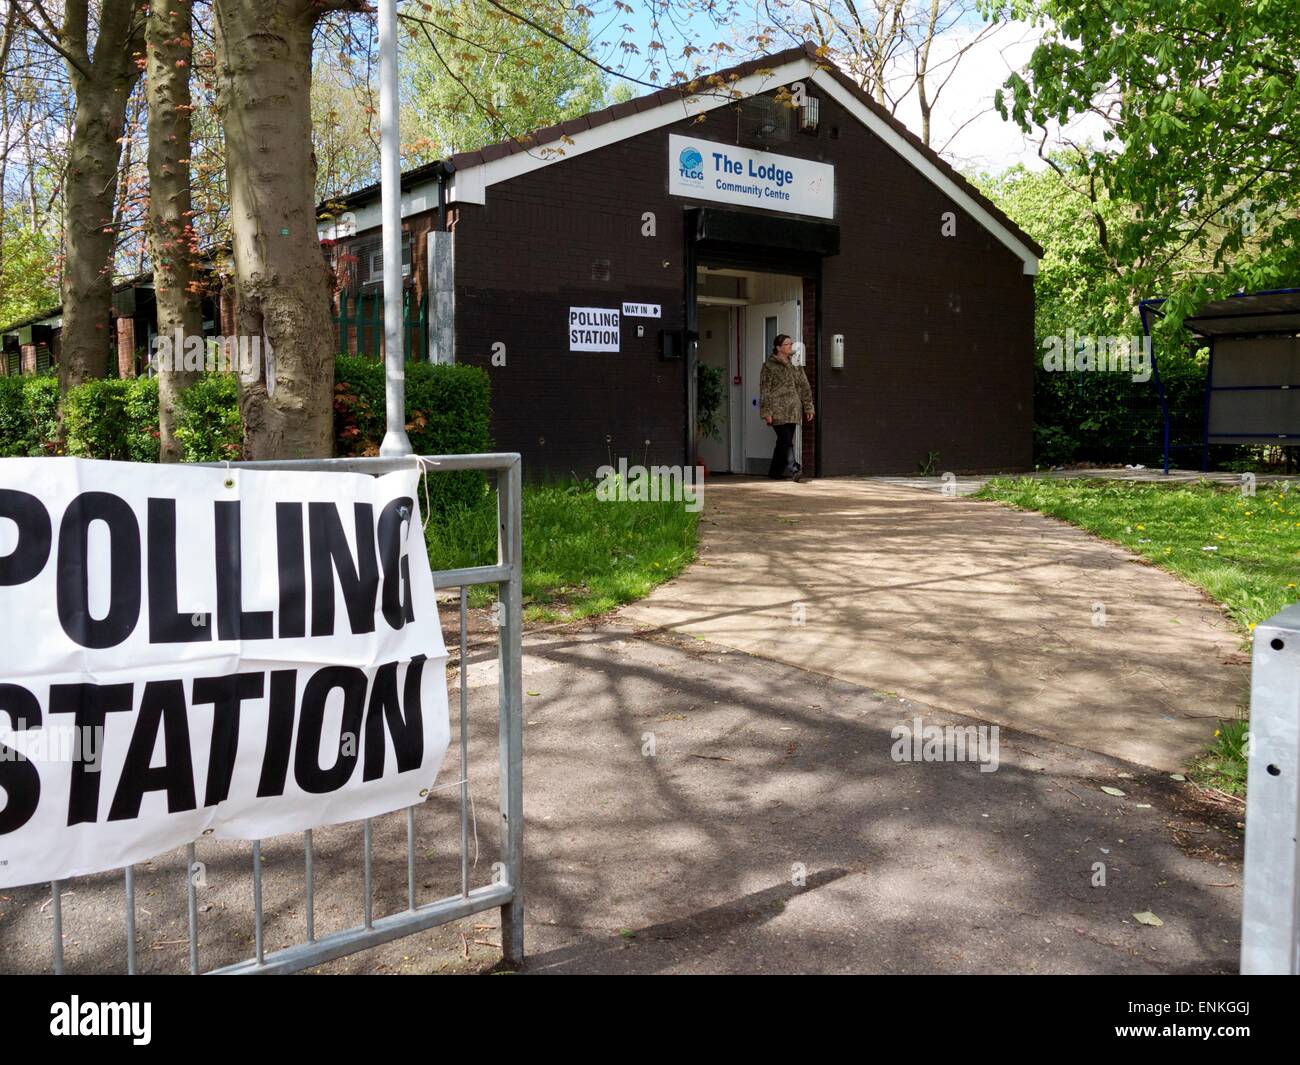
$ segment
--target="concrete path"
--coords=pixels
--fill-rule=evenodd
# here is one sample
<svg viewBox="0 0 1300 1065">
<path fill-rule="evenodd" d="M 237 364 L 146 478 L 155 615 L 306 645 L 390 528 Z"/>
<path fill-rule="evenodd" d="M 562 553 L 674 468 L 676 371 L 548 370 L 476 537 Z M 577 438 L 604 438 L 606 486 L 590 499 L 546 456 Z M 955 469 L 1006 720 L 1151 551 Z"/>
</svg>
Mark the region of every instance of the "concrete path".
<svg viewBox="0 0 1300 1065">
<path fill-rule="evenodd" d="M 1117 467 L 1110 468 L 1041 470 L 1029 473 L 1008 474 L 1003 476 L 1075 480 L 1111 480 L 1138 483 L 1169 484 L 1196 484 L 1204 481 L 1215 484 L 1239 486 L 1243 484 L 1243 474 L 1212 471 L 1205 472 L 1172 468 L 1167 476 L 1161 469 Z M 881 476 L 869 478 L 874 482 L 962 495 L 977 493 L 994 475 L 964 475 L 943 474 L 934 476 Z M 1294 475 L 1258 474 L 1254 482 L 1260 486 L 1288 481 L 1294 485 L 1300 483 L 1300 478 Z"/>
<path fill-rule="evenodd" d="M 622 612 L 622 617 L 647 628 L 688 634 L 813 671 L 1154 768 L 1176 771 L 1209 742 L 1219 720 L 1235 716 L 1248 699 L 1248 658 L 1224 614 L 1197 589 L 1064 522 L 994 504 L 860 479 L 825 479 L 802 484 L 738 478 L 710 482 L 706 489 L 700 560 L 683 575 Z"/>
<path fill-rule="evenodd" d="M 629 625 L 599 624 L 529 633 L 525 646 L 525 931 L 529 973 L 871 972 L 896 973 L 1220 973 L 1236 971 L 1240 917 L 1240 808 L 1208 805 L 1194 787 L 1093 753 L 1002 730 L 995 772 L 970 761 L 898 761 L 895 728 L 973 724 L 933 708 L 682 636 L 638 636 Z M 486 972 L 500 960 L 498 916 L 493 911 L 329 964 L 325 972 L 416 973 Z M 249 846 L 201 841 L 197 852 L 207 871 L 198 894 L 202 967 L 238 961 L 254 950 Z M 473 886 L 487 882 L 498 852 L 495 670 L 492 627 L 483 621 L 469 658 L 470 782 L 478 824 Z M 63 914 L 68 972 L 123 972 L 122 876 L 106 875 L 65 883 Z M 136 867 L 138 961 L 143 972 L 184 972 L 186 963 L 184 852 Z M 460 777 L 455 713 L 450 750 L 434 795 L 416 813 L 416 884 L 420 903 L 459 890 L 455 781 Z M 316 830 L 316 934 L 352 926 L 362 919 L 361 828 Z M 48 971 L 52 922 L 47 887 L 0 891 L 0 973 Z M 302 940 L 305 924 L 301 838 L 268 839 L 263 846 L 267 950 Z M 375 917 L 406 908 L 406 823 L 400 813 L 374 820 Z M 1145 927 L 1134 916 L 1149 912 L 1164 923 Z"/>
</svg>

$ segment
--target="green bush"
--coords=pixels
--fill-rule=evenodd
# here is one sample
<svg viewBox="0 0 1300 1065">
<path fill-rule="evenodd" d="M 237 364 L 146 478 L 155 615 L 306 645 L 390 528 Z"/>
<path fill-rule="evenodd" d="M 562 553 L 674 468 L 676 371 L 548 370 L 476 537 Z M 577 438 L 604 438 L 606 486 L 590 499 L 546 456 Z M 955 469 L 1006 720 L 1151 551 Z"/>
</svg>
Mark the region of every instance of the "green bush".
<svg viewBox="0 0 1300 1065">
<path fill-rule="evenodd" d="M 242 455 L 242 425 L 239 412 L 237 379 L 232 373 L 215 373 L 205 375 L 183 392 L 177 413 L 176 436 L 186 462 L 236 460 Z"/>
<path fill-rule="evenodd" d="M 58 380 L 52 376 L 0 377 L 0 457 L 29 457 L 46 455 L 52 448 L 48 443 L 54 439 L 57 429 Z"/>
<path fill-rule="evenodd" d="M 67 392 L 64 402 L 65 445 L 67 454 L 80 457 L 142 462 L 156 461 L 158 456 L 158 402 L 156 381 L 148 378 L 106 379 L 88 381 Z"/>
<path fill-rule="evenodd" d="M 69 392 L 65 400 L 65 453 L 79 457 L 137 461 L 158 461 L 158 395 L 156 378 L 92 380 Z M 489 378 L 481 368 L 420 363 L 406 364 L 406 386 L 409 438 L 418 454 L 447 454 L 491 451 Z M 242 437 L 236 376 L 217 372 L 203 376 L 180 396 L 176 432 L 186 461 L 217 461 L 240 458 Z M 341 456 L 377 455 L 385 432 L 385 367 L 381 361 L 366 357 L 340 356 L 336 362 L 335 411 L 336 453 Z M 53 454 L 56 450 L 58 383 L 56 377 L 0 378 L 0 456 Z M 430 506 L 436 513 L 479 503 L 487 486 L 482 473 L 460 472 L 435 475 L 428 480 Z"/>
<path fill-rule="evenodd" d="M 416 454 L 460 454 L 490 451 L 490 384 L 486 372 L 477 367 L 419 362 L 406 365 L 407 431 Z M 362 356 L 339 356 L 336 362 L 335 407 L 336 452 L 341 456 L 377 455 L 386 430 L 385 367 L 382 361 Z M 485 494 L 486 482 L 482 473 L 459 472 L 434 475 L 428 479 L 430 509 L 441 514 L 457 507 L 475 505 Z"/>
</svg>

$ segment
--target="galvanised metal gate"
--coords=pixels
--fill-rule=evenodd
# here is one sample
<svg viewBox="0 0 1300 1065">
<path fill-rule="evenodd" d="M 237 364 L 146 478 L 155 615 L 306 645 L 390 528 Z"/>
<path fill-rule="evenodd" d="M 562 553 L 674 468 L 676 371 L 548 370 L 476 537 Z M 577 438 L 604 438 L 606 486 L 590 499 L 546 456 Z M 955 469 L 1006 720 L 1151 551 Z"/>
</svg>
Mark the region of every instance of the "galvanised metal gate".
<svg viewBox="0 0 1300 1065">
<path fill-rule="evenodd" d="M 270 471 L 348 472 L 378 475 L 407 470 L 418 461 L 427 476 L 443 472 L 480 471 L 495 475 L 498 519 L 497 564 L 434 573 L 435 588 L 459 588 L 460 660 L 460 723 L 459 838 L 460 882 L 458 891 L 431 902 L 417 903 L 414 807 L 385 817 L 405 817 L 407 841 L 407 909 L 376 918 L 373 910 L 372 818 L 363 821 L 363 923 L 319 938 L 315 934 L 313 846 L 311 830 L 303 833 L 305 926 L 302 942 L 268 953 L 264 948 L 261 841 L 253 841 L 250 885 L 254 906 L 254 956 L 211 972 L 227 974 L 289 973 L 315 966 L 493 908 L 501 909 L 502 952 L 507 963 L 523 963 L 523 903 L 520 877 L 522 848 L 522 682 L 521 459 L 517 453 L 270 461 L 229 464 L 240 468 Z M 498 675 L 498 738 L 502 851 L 492 883 L 470 887 L 469 843 L 467 629 L 467 592 L 473 585 L 497 585 L 499 594 Z M 199 910 L 195 878 L 196 846 L 190 843 L 183 873 L 187 893 L 189 972 L 199 974 Z M 127 972 L 137 973 L 135 873 L 130 866 L 123 871 Z M 54 972 L 64 972 L 62 897 L 67 881 L 51 883 Z"/>
</svg>

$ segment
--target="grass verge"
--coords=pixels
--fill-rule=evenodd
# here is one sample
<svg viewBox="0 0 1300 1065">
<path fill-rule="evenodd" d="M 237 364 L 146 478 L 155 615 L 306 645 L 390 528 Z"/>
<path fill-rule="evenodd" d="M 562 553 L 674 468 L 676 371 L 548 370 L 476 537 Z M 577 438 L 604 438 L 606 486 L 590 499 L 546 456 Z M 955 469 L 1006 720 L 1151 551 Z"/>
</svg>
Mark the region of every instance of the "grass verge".
<svg viewBox="0 0 1300 1065">
<path fill-rule="evenodd" d="M 599 501 L 593 484 L 569 483 L 553 485 L 524 485 L 522 502 L 523 588 L 526 621 L 568 621 L 600 614 L 647 595 L 658 584 L 678 574 L 695 557 L 698 514 L 688 512 L 682 502 Z M 433 570 L 491 564 L 496 561 L 496 498 L 493 492 L 474 507 L 457 509 L 431 519 L 425 534 Z M 471 590 L 470 605 L 487 606 L 495 599 L 495 588 L 477 587 Z"/>
<path fill-rule="evenodd" d="M 1224 606 L 1231 618 L 1247 633 L 1300 596 L 1300 490 L 1284 491 L 1278 486 L 1259 486 L 1254 496 L 1245 495 L 1240 486 L 1139 483 L 1101 480 L 1018 478 L 991 480 L 974 498 L 995 500 L 1062 519 L 1120 545 L 1197 586 Z M 1241 718 L 1220 723 L 1214 747 L 1191 767 L 1193 780 L 1233 795 L 1245 794 L 1247 721 Z"/>
</svg>

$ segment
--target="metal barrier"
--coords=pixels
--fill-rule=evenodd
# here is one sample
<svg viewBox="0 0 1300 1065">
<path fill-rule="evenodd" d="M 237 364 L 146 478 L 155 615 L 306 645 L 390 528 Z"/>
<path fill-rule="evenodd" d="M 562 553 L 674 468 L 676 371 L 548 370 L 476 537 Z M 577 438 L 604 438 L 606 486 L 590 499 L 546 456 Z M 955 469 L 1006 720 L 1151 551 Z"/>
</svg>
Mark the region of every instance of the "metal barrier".
<svg viewBox="0 0 1300 1065">
<path fill-rule="evenodd" d="M 434 573 L 435 588 L 460 588 L 460 885 L 457 893 L 420 905 L 416 900 L 414 806 L 388 817 L 405 816 L 407 835 L 407 910 L 375 919 L 373 912 L 372 820 L 364 820 L 364 915 L 363 924 L 318 938 L 314 928 L 314 881 L 312 831 L 304 832 L 305 941 L 271 953 L 264 951 L 261 841 L 252 842 L 252 888 L 254 903 L 254 956 L 211 972 L 222 974 L 288 973 L 315 966 L 490 909 L 500 908 L 503 958 L 511 964 L 521 964 L 524 956 L 521 875 L 523 814 L 522 797 L 522 665 L 521 460 L 517 453 L 448 456 L 267 461 L 229 464 L 239 468 L 270 471 L 350 472 L 377 475 L 407 470 L 418 460 L 426 472 L 480 471 L 495 473 L 498 510 L 498 552 L 496 564 Z M 500 799 L 502 838 L 499 882 L 469 887 L 468 688 L 466 672 L 468 587 L 496 583 L 502 608 L 498 635 Z M 187 888 L 189 972 L 200 973 L 198 902 L 194 879 L 195 847 L 190 843 L 185 874 Z M 137 973 L 135 925 L 136 907 L 134 869 L 124 869 L 128 974 Z M 62 898 L 65 881 L 51 883 L 54 972 L 64 973 Z"/>
<path fill-rule="evenodd" d="M 1300 827 L 1300 604 L 1295 604 L 1255 628 L 1252 669 L 1250 736 L 1249 742 L 1241 958 L 1241 974 L 1300 974 L 1300 852 L 1296 840 Z"/>
</svg>

